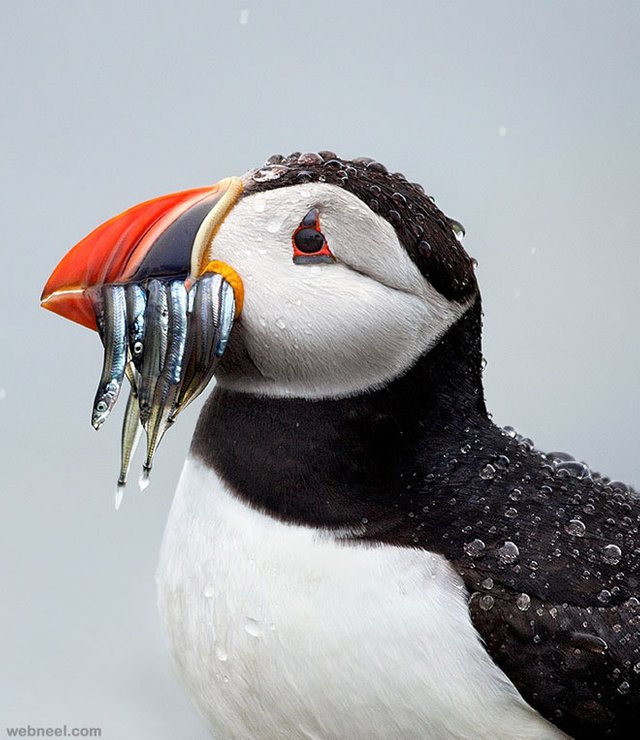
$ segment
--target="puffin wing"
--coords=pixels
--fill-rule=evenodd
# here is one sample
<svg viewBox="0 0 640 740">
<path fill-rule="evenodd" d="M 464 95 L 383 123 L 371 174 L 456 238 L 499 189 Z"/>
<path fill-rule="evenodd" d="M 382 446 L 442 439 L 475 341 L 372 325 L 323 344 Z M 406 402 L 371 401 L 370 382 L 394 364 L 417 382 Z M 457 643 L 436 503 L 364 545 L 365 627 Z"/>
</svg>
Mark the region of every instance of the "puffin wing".
<svg viewBox="0 0 640 740">
<path fill-rule="evenodd" d="M 613 606 L 583 607 L 562 603 L 551 605 L 536 596 L 517 594 L 496 584 L 491 590 L 491 594 L 476 592 L 470 598 L 469 605 L 472 621 L 492 658 L 518 689 L 526 701 L 542 715 L 573 737 L 631 737 L 640 704 L 640 677 L 633 666 L 640 672 L 640 610 L 632 603 Z"/>
</svg>

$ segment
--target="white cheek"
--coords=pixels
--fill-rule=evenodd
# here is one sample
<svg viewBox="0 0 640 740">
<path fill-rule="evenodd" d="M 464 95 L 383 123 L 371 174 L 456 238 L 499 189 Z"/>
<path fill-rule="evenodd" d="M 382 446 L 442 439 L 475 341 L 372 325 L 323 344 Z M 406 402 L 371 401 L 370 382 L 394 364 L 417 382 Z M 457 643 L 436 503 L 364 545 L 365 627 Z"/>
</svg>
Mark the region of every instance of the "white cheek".
<svg viewBox="0 0 640 740">
<path fill-rule="evenodd" d="M 299 395 L 307 397 L 341 396 L 379 385 L 400 374 L 431 346 L 464 311 L 464 307 L 454 306 L 434 293 L 432 300 L 389 288 L 342 265 L 279 267 L 281 275 L 265 281 L 266 267 L 259 259 L 255 269 L 246 268 L 248 278 L 242 319 L 244 343 L 253 361 L 262 374 L 263 382 L 246 387 L 238 378 L 235 388 L 278 395 Z"/>
<path fill-rule="evenodd" d="M 344 268 L 325 268 L 322 282 L 314 281 L 306 291 L 302 280 L 296 281 L 297 290 L 284 290 L 275 294 L 256 291 L 255 311 L 247 311 L 245 323 L 247 348 L 258 368 L 289 386 L 291 390 L 331 395 L 370 385 L 387 372 L 400 369 L 408 360 L 407 349 L 416 346 L 423 327 L 419 298 L 402 293 L 397 294 L 389 301 L 389 290 L 365 277 L 349 272 Z"/>
<path fill-rule="evenodd" d="M 291 236 L 308 207 L 317 202 L 325 186 L 315 185 L 313 189 L 293 188 L 257 195 L 240 202 L 221 228 L 214 242 L 213 257 L 231 264 L 243 278 L 245 290 L 242 339 L 253 362 L 260 372 L 261 378 L 226 377 L 219 380 L 227 387 L 276 395 L 298 395 L 308 397 L 342 396 L 381 385 L 405 371 L 463 314 L 466 307 L 449 302 L 432 289 L 403 250 L 390 226 L 378 224 L 371 212 L 347 219 L 341 227 L 336 217 L 353 203 L 338 204 L 343 210 L 326 210 L 327 236 L 338 257 L 337 263 L 322 265 L 294 265 Z M 376 261 L 362 233 L 354 229 L 354 224 L 371 221 L 367 242 L 382 248 Z M 338 195 L 359 203 L 355 197 L 338 190 Z"/>
</svg>

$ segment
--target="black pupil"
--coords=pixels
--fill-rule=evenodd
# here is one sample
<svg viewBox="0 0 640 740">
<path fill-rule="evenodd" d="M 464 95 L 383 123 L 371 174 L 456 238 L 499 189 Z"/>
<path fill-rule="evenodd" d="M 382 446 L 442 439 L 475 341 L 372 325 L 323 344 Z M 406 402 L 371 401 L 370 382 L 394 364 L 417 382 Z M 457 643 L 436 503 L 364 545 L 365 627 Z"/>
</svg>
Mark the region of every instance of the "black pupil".
<svg viewBox="0 0 640 740">
<path fill-rule="evenodd" d="M 325 241 L 324 236 L 319 232 L 314 229 L 308 228 L 303 228 L 295 234 L 294 241 L 298 250 L 304 253 L 314 253 L 319 251 L 323 248 Z"/>
</svg>

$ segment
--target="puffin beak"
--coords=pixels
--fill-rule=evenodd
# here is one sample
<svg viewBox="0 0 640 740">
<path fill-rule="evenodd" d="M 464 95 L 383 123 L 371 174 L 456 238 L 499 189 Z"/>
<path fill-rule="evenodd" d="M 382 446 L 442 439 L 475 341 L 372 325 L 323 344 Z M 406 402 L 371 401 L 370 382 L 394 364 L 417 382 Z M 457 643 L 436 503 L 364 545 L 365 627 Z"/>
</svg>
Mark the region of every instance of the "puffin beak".
<svg viewBox="0 0 640 740">
<path fill-rule="evenodd" d="M 237 176 L 224 179 L 210 187 L 193 189 L 167 195 L 136 205 L 99 226 L 70 250 L 59 263 L 46 283 L 40 299 L 42 307 L 96 331 L 97 325 L 91 290 L 104 285 L 138 283 L 153 277 L 182 277 L 186 280 L 197 278 L 205 271 L 211 259 L 210 248 L 217 229 L 242 193 L 242 182 Z"/>
<path fill-rule="evenodd" d="M 125 373 L 132 387 L 122 432 L 122 458 L 119 485 L 124 484 L 140 424 L 147 434 L 147 454 L 142 485 L 147 479 L 154 453 L 163 435 L 182 409 L 205 389 L 226 346 L 235 319 L 242 311 L 243 287 L 240 277 L 230 265 L 213 259 L 212 245 L 216 232 L 241 195 L 243 187 L 240 178 L 229 177 L 209 187 L 179 192 L 142 203 L 102 224 L 69 251 L 54 270 L 41 295 L 41 306 L 98 332 L 104 346 L 103 368 L 92 411 L 92 425 L 99 430 L 117 401 Z"/>
</svg>

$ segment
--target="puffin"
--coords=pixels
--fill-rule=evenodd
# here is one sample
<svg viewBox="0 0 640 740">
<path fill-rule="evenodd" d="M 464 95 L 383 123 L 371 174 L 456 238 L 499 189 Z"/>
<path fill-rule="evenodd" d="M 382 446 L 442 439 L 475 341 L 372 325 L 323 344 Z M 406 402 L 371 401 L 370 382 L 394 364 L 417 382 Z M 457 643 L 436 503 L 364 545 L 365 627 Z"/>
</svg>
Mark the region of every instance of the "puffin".
<svg viewBox="0 0 640 740">
<path fill-rule="evenodd" d="M 276 155 L 241 177 L 141 204 L 95 231 L 66 256 L 45 288 L 42 305 L 104 334 L 105 316 L 87 296 L 96 286 L 143 287 L 166 276 L 189 285 L 203 280 L 205 263 L 233 289 L 235 319 L 214 364 L 215 385 L 201 411 L 168 518 L 157 575 L 159 606 L 176 672 L 216 738 L 432 738 L 634 738 L 640 705 L 640 501 L 630 486 L 597 473 L 565 452 L 543 452 L 512 428 L 495 425 L 483 395 L 482 309 L 474 262 L 464 249 L 462 225 L 445 215 L 419 185 L 370 158 L 344 159 L 329 151 Z"/>
</svg>

